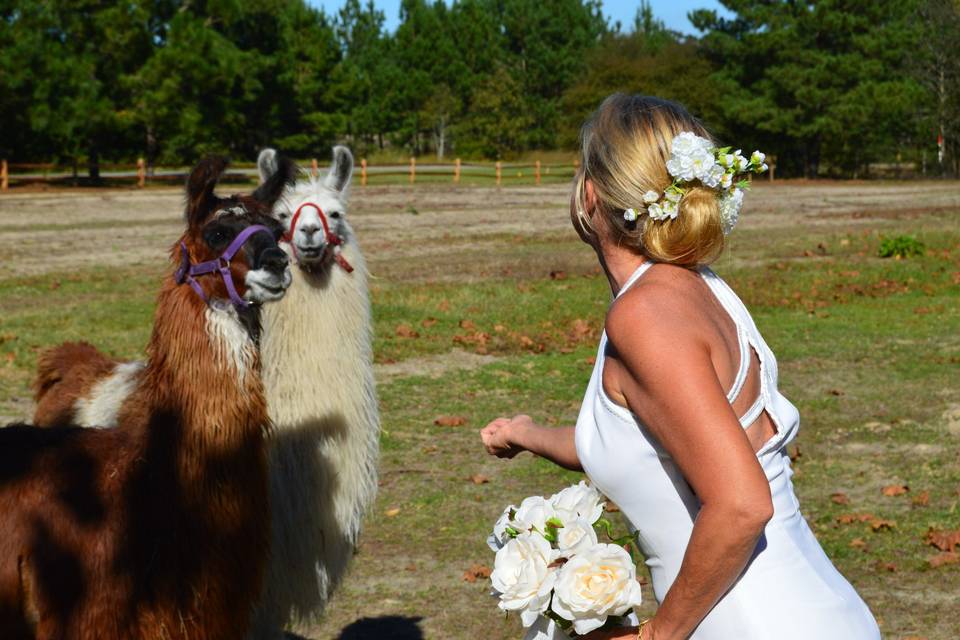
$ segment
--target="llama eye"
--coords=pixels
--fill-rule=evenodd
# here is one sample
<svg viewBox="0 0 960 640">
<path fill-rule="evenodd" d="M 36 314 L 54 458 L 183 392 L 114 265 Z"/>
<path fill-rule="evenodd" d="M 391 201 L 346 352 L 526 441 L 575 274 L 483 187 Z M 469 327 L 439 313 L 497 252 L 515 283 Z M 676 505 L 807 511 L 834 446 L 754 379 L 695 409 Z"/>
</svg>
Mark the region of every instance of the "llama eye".
<svg viewBox="0 0 960 640">
<path fill-rule="evenodd" d="M 282 220 L 285 220 L 290 217 L 288 216 L 291 215 L 287 212 L 280 212 L 279 214 L 279 218 Z"/>
<path fill-rule="evenodd" d="M 330 217 L 335 219 L 339 219 L 341 217 L 341 213 L 338 211 L 334 211 L 330 213 Z"/>
</svg>

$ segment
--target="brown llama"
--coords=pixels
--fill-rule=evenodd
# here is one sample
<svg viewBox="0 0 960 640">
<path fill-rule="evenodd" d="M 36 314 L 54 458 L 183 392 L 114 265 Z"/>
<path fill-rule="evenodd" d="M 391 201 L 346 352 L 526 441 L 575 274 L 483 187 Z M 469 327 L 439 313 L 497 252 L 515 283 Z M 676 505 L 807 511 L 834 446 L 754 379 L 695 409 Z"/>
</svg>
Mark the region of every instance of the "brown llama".
<svg viewBox="0 0 960 640">
<path fill-rule="evenodd" d="M 291 279 L 286 257 L 275 243 L 282 230 L 268 214 L 293 174 L 292 163 L 250 196 L 217 197 L 213 190 L 227 163 L 213 158 L 199 164 L 187 182 L 186 231 L 171 253 L 179 272 L 164 279 L 157 301 L 153 332 L 147 348 L 147 362 L 113 429 L 7 427 L 0 432 L 0 639 L 105 640 L 125 638 L 224 640 L 243 638 L 252 606 L 260 592 L 269 541 L 269 513 L 264 425 L 269 421 L 258 370 L 258 303 L 281 298 Z"/>
</svg>

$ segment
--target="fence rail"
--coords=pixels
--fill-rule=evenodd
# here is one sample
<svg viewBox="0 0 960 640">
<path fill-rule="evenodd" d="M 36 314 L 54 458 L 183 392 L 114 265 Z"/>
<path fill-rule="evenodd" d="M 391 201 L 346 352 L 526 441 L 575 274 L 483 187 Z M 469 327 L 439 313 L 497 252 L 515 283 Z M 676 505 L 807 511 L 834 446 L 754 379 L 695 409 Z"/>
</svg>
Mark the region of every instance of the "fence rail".
<svg viewBox="0 0 960 640">
<path fill-rule="evenodd" d="M 363 157 L 353 178 L 362 188 L 369 185 L 430 184 L 448 183 L 471 185 L 539 185 L 545 182 L 568 181 L 577 171 L 578 163 L 547 163 L 537 160 L 530 162 L 465 162 L 458 158 L 451 162 L 422 162 L 411 156 L 409 163 L 393 163 L 373 164 Z M 133 185 L 142 189 L 149 184 L 175 184 L 183 181 L 190 171 L 187 166 L 148 167 L 142 157 L 134 164 L 100 164 L 101 183 L 113 186 Z M 89 179 L 74 173 L 73 169 L 52 163 L 10 163 L 6 160 L 0 160 L 0 191 L 7 192 L 11 185 L 89 183 Z M 231 169 L 223 179 L 227 181 L 248 181 L 257 179 L 256 167 L 239 166 Z M 328 168 L 313 158 L 301 164 L 315 176 Z M 775 157 L 767 159 L 771 167 L 769 180 L 774 181 Z"/>
</svg>

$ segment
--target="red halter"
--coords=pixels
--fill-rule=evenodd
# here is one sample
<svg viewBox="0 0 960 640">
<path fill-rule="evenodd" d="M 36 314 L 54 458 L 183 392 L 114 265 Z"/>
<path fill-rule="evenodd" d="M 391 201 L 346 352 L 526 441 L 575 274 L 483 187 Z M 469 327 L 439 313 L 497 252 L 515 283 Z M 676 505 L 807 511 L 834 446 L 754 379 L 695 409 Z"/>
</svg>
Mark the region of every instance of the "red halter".
<svg viewBox="0 0 960 640">
<path fill-rule="evenodd" d="M 354 269 L 345 258 L 342 254 L 341 247 L 343 240 L 331 231 L 328 224 L 327 218 L 320 206 L 311 202 L 305 202 L 298 207 L 291 221 L 289 230 L 283 235 L 282 240 L 288 242 L 292 248 L 295 256 L 299 259 L 293 238 L 301 212 L 306 207 L 312 207 L 317 210 L 323 229 L 327 244 L 333 247 L 334 259 L 346 272 L 351 273 Z"/>
</svg>

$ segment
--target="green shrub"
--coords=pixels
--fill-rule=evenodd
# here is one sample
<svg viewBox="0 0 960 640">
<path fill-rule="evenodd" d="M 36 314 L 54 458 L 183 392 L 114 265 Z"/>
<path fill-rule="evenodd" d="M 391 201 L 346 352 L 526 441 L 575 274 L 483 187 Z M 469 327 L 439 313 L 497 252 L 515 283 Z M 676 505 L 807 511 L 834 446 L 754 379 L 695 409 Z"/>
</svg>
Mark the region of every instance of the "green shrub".
<svg viewBox="0 0 960 640">
<path fill-rule="evenodd" d="M 879 248 L 879 256 L 883 258 L 894 257 L 899 259 L 915 256 L 922 256 L 925 251 L 925 247 L 923 243 L 911 236 L 905 236 L 901 235 L 894 238 L 883 238 Z"/>
</svg>

